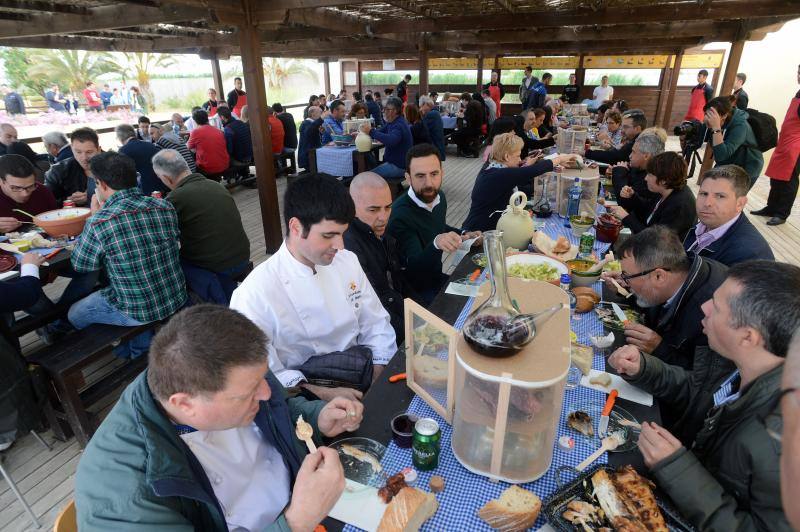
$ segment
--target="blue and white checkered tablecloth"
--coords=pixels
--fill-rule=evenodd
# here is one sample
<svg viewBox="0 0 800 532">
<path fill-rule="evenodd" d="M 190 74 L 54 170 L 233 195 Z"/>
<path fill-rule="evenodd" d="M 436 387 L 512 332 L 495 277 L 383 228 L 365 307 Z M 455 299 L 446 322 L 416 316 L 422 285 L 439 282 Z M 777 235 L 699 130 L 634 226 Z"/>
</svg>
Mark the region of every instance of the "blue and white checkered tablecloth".
<svg viewBox="0 0 800 532">
<path fill-rule="evenodd" d="M 554 213 L 548 218 L 544 219 L 544 227 L 541 229 L 550 237 L 554 239 L 564 235 L 572 245 L 579 245 L 580 237 L 575 236 L 572 232 L 571 228 L 564 225 L 569 220 Z M 595 237 L 595 242 L 593 248 L 594 253 L 599 258 L 605 255 L 610 247 L 609 243 L 600 242 Z M 606 211 L 604 207 L 598 205 L 597 212 L 598 216 Z M 587 232 L 593 235 L 597 235 L 594 227 L 591 227 Z M 602 291 L 597 292 L 602 294 Z"/>
<path fill-rule="evenodd" d="M 452 429 L 434 410 L 418 397 L 414 397 L 407 412 L 423 417 L 433 417 L 442 429 L 441 448 L 438 468 L 429 472 L 418 471 L 417 487 L 429 492 L 428 484 L 432 474 L 444 477 L 446 486 L 443 492 L 437 494 L 439 509 L 434 516 L 423 525 L 422 531 L 459 530 L 491 530 L 477 515 L 477 511 L 487 502 L 498 497 L 509 485 L 503 482 L 493 482 L 464 468 L 454 456 L 451 446 Z M 520 486 L 534 492 L 543 500 L 558 489 L 554 472 L 561 466 L 576 466 L 599 447 L 599 439 L 590 440 L 576 436 L 575 432 L 567 428 L 566 421 L 571 405 L 587 402 L 603 405 L 607 394 L 580 386 L 574 389 L 565 390 L 561 418 L 554 447 L 551 467 L 544 476 L 533 482 Z M 594 313 L 573 315 L 570 328 L 577 334 L 579 343 L 590 345 L 589 336 L 598 336 L 604 333 L 602 324 Z M 411 450 L 398 448 L 392 440 L 381 462 L 387 474 L 394 474 L 406 467 L 412 466 Z M 550 237 L 562 233 L 559 225 L 564 221 L 554 217 L 547 221 L 544 229 Z M 469 298 L 454 325 L 457 330 L 462 327 L 473 306 L 474 298 Z M 575 439 L 575 449 L 565 452 L 557 444 L 557 437 L 568 435 Z M 605 370 L 605 360 L 601 354 L 594 353 L 593 369 Z M 546 523 L 544 517 L 540 516 L 533 528 L 537 529 Z M 604 252 L 609 245 L 600 243 L 600 247 L 594 250 Z M 596 462 L 607 463 L 607 454 L 603 454 Z M 350 532 L 360 530 L 349 525 L 344 530 Z M 603 293 L 598 282 L 594 290 Z"/>
<path fill-rule="evenodd" d="M 453 116 L 442 116 L 443 128 L 446 129 L 455 129 L 457 125 L 457 118 Z"/>
<path fill-rule="evenodd" d="M 334 146 L 324 146 L 316 150 L 317 171 L 321 173 L 326 173 L 333 176 L 345 176 L 349 177 L 354 175 L 353 162 L 353 154 L 356 150 L 355 146 L 338 147 Z"/>
</svg>

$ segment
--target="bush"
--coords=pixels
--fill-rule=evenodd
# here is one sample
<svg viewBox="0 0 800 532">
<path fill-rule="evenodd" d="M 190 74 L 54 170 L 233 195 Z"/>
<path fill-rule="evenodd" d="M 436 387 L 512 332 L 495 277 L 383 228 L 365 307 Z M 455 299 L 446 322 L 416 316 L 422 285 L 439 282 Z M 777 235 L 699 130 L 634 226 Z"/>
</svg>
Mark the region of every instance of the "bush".
<svg viewBox="0 0 800 532">
<path fill-rule="evenodd" d="M 206 90 L 200 89 L 196 89 L 188 92 L 182 95 L 171 96 L 163 100 L 158 102 L 159 108 L 186 113 L 194 107 L 201 105 L 207 101 L 207 97 Z"/>
</svg>

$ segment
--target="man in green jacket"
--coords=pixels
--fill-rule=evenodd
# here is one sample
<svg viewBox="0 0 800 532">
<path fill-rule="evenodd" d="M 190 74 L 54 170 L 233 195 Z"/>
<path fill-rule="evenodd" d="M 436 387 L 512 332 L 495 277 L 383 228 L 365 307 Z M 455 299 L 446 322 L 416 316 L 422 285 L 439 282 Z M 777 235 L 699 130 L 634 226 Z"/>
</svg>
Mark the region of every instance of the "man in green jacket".
<svg viewBox="0 0 800 532">
<path fill-rule="evenodd" d="M 781 444 L 774 436 L 781 433 L 780 386 L 784 362 L 793 333 L 800 327 L 800 268 L 789 264 L 766 261 L 747 261 L 732 267 L 726 280 L 703 306 L 703 324 L 711 349 L 733 362 L 737 368 L 722 384 L 713 396 L 714 405 L 708 412 L 703 427 L 697 435 L 691 449 L 687 450 L 670 432 L 654 423 L 644 423 L 638 444 L 645 463 L 651 470 L 659 487 L 671 497 L 682 514 L 700 530 L 764 530 L 777 531 L 790 530 L 780 496 L 779 460 L 781 455 Z M 683 370 L 669 365 L 663 385 L 672 387 L 674 394 L 691 393 L 691 376 Z M 608 361 L 622 374 L 633 375 L 639 371 L 640 356 L 617 350 Z"/>
<path fill-rule="evenodd" d="M 387 232 L 397 240 L 402 260 L 407 264 L 406 274 L 409 285 L 418 293 L 422 304 L 429 305 L 448 277 L 442 272 L 442 252 L 452 253 L 458 249 L 463 241 L 480 237 L 480 231 L 465 233 L 446 223 L 447 203 L 441 188 L 444 173 L 438 150 L 431 144 L 424 143 L 413 146 L 406 155 L 406 177 L 411 187 L 393 202 Z M 480 238 L 473 245 L 481 244 Z"/>
<path fill-rule="evenodd" d="M 240 313 L 221 306 L 201 305 L 188 308 L 172 318 L 151 343 L 148 369 L 130 385 L 89 442 L 79 464 L 75 484 L 75 500 L 80 531 L 220 531 L 236 530 L 281 531 L 312 530 L 329 512 L 344 489 L 344 476 L 337 452 L 324 447 L 309 455 L 295 435 L 294 421 L 301 415 L 312 425 L 316 439 L 320 434 L 331 437 L 358 427 L 364 408 L 357 402 L 338 397 L 328 403 L 297 398 L 287 399 L 285 391 L 267 368 L 267 338 L 261 330 Z"/>
</svg>

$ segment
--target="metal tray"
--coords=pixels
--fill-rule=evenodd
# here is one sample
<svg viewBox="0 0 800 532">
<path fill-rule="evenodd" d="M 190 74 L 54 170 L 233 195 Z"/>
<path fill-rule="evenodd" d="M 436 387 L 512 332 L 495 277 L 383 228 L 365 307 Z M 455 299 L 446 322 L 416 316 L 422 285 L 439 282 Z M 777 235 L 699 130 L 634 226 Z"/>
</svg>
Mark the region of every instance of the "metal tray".
<svg viewBox="0 0 800 532">
<path fill-rule="evenodd" d="M 549 496 L 543 503 L 543 513 L 549 524 L 556 530 L 566 532 L 572 532 L 580 530 L 564 519 L 562 515 L 568 503 L 577 497 L 586 500 L 584 482 L 590 483 L 591 476 L 600 469 L 604 469 L 612 473 L 616 469 L 608 464 L 596 464 L 586 469 L 573 480 L 566 483 L 562 478 L 562 473 L 568 472 L 577 473 L 575 469 L 569 466 L 558 467 L 555 473 L 556 482 L 560 486 L 558 490 Z M 670 531 L 675 532 L 695 532 L 695 528 L 687 522 L 665 495 L 656 488 L 654 492 L 657 504 L 661 510 Z"/>
</svg>

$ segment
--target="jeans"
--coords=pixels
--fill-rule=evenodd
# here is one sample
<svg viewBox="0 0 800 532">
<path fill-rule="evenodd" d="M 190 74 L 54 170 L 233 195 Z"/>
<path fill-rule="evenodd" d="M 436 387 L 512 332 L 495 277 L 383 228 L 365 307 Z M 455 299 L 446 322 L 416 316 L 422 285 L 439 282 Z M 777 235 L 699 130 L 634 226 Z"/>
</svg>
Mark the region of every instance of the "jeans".
<svg viewBox="0 0 800 532">
<path fill-rule="evenodd" d="M 143 325 L 143 323 L 127 315 L 109 303 L 101 291 L 97 291 L 72 305 L 67 316 L 71 324 L 77 329 L 83 329 L 95 323 L 132 327 L 133 326 Z M 114 349 L 114 354 L 121 358 L 137 358 L 147 352 L 152 338 L 152 331 L 146 331 Z"/>
<path fill-rule="evenodd" d="M 391 163 L 385 162 L 371 170 L 373 171 L 388 181 L 397 181 L 401 180 L 405 178 L 405 170 L 398 167 Z"/>
<path fill-rule="evenodd" d="M 59 273 L 62 277 L 72 278 L 63 292 L 59 300 L 59 304 L 71 305 L 91 292 L 98 282 L 100 275 L 100 270 L 83 273 L 75 272 L 71 267 Z M 56 305 L 40 290 L 40 296 L 36 303 L 31 307 L 24 311 L 33 316 L 41 315 L 47 313 Z M 59 319 L 48 325 L 48 328 L 56 332 L 69 332 L 72 328 L 68 323 L 63 320 Z"/>
</svg>

